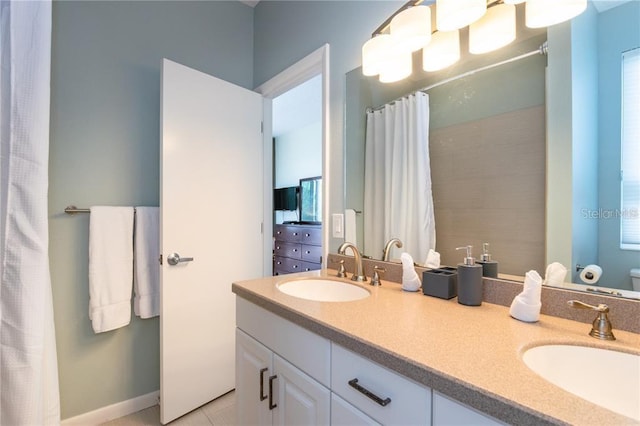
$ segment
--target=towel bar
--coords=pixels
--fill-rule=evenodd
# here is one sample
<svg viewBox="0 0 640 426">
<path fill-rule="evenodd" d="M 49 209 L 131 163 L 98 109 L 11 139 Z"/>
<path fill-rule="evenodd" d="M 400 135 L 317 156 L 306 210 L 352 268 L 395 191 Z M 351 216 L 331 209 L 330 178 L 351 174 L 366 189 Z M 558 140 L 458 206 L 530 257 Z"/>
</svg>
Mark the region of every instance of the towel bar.
<svg viewBox="0 0 640 426">
<path fill-rule="evenodd" d="M 89 213 L 92 211 L 88 208 L 77 208 L 77 207 L 73 205 L 68 205 L 64 210 L 65 213 L 72 215 L 78 213 Z M 135 206 L 134 208 L 134 214 L 136 211 Z"/>
</svg>

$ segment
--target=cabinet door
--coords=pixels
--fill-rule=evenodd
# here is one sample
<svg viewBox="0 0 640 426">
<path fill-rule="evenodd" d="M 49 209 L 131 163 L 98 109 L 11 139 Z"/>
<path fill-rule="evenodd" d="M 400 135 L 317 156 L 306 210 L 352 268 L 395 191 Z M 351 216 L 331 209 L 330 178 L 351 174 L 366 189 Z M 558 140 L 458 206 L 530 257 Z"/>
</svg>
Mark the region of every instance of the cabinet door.
<svg viewBox="0 0 640 426">
<path fill-rule="evenodd" d="M 330 418 L 330 391 L 326 388 L 282 358 L 274 354 L 274 370 L 277 377 L 274 390 L 277 396 L 274 402 L 278 405 L 274 410 L 273 419 L 274 425 L 328 425 Z M 237 424 L 245 424 L 241 422 Z"/>
<path fill-rule="evenodd" d="M 331 397 L 331 425 L 340 426 L 378 425 L 381 425 L 376 422 L 358 409 L 332 392 Z"/>
<path fill-rule="evenodd" d="M 268 406 L 269 397 L 269 377 L 273 374 L 272 357 L 272 352 L 250 336 L 236 328 L 236 403 L 237 421 L 239 425 L 272 425 L 272 412 Z"/>
</svg>

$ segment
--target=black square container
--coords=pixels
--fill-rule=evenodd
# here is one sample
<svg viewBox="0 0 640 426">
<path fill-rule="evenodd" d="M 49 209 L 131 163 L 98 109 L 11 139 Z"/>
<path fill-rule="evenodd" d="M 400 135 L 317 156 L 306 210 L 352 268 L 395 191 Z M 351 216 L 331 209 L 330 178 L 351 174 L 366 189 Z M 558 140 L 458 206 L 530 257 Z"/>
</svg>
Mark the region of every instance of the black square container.
<svg viewBox="0 0 640 426">
<path fill-rule="evenodd" d="M 428 270 L 423 272 L 422 286 L 423 294 L 444 299 L 451 299 L 457 296 L 457 269 L 450 267 L 441 268 Z"/>
</svg>

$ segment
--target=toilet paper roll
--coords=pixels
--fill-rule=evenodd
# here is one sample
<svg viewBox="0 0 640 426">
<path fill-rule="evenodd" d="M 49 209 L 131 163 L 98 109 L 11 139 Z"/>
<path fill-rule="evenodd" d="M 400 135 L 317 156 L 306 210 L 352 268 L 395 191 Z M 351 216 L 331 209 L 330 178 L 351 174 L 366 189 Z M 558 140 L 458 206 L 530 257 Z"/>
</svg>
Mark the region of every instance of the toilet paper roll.
<svg viewBox="0 0 640 426">
<path fill-rule="evenodd" d="M 602 268 L 597 265 L 592 264 L 584 267 L 580 273 L 580 279 L 584 282 L 588 284 L 593 284 L 597 283 L 602 274 Z"/>
</svg>

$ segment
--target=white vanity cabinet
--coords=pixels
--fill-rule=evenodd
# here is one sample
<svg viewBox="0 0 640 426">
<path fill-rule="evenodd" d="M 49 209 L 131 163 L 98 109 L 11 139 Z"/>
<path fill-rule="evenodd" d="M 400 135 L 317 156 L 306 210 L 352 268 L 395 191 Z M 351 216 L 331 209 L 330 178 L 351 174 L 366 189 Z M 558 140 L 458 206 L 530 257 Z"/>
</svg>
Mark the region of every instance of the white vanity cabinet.
<svg viewBox="0 0 640 426">
<path fill-rule="evenodd" d="M 319 336 L 238 297 L 236 313 L 236 392 L 238 424 L 267 425 L 325 425 L 330 423 L 330 341 Z"/>
<path fill-rule="evenodd" d="M 433 419 L 432 426 L 439 426 L 469 425 L 480 426 L 494 426 L 503 425 L 505 424 L 493 418 L 479 412 L 459 402 L 450 399 L 435 391 L 433 393 Z"/>
<path fill-rule="evenodd" d="M 236 386 L 237 420 L 240 425 L 389 425 L 503 425 L 500 422 L 446 397 L 397 373 L 241 298 L 236 298 Z"/>
</svg>

